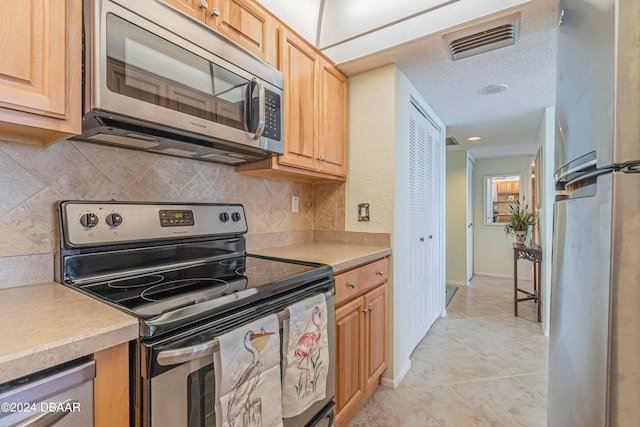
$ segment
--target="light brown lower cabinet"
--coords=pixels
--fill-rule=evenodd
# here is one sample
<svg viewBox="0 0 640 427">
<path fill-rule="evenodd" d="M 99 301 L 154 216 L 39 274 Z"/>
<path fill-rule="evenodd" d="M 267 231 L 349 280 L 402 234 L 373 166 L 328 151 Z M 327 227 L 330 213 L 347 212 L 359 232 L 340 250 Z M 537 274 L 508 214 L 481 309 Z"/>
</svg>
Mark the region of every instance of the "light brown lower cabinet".
<svg viewBox="0 0 640 427">
<path fill-rule="evenodd" d="M 94 427 L 128 427 L 130 423 L 129 374 L 129 344 L 125 343 L 94 353 L 94 359 L 96 363 L 96 376 L 94 382 Z"/>
<path fill-rule="evenodd" d="M 378 387 L 381 375 L 386 368 L 387 340 L 387 281 L 388 260 L 384 259 L 336 276 L 336 301 L 338 301 L 336 311 L 336 423 L 338 427 L 346 426 Z M 346 300 L 344 295 L 352 296 Z"/>
</svg>

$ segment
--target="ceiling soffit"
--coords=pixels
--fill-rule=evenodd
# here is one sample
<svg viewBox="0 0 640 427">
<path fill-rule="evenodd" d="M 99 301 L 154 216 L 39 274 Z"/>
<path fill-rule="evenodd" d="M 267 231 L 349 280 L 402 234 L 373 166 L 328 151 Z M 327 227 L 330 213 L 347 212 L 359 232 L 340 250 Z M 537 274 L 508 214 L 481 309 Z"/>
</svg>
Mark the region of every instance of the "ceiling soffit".
<svg viewBox="0 0 640 427">
<path fill-rule="evenodd" d="M 319 49 L 336 63 L 342 63 L 408 42 L 415 39 L 442 32 L 450 28 L 526 3 L 531 0 L 405 0 L 395 3 L 391 8 L 389 1 L 375 0 L 298 0 L 294 2 L 287 0 L 258 0 L 261 4 L 309 42 Z"/>
</svg>

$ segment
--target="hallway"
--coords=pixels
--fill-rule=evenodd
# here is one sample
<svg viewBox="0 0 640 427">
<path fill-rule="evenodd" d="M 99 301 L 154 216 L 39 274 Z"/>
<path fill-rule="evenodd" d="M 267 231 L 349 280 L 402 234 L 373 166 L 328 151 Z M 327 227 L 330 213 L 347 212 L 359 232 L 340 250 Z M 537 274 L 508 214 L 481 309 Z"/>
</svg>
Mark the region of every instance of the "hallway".
<svg viewBox="0 0 640 427">
<path fill-rule="evenodd" d="M 513 316 L 513 280 L 475 275 L 469 287 L 460 287 L 447 308 L 447 318 L 440 319 L 411 355 L 412 368 L 396 390 L 381 386 L 348 426 L 353 427 L 388 426 L 490 427 L 546 426 L 547 364 L 548 338 L 543 335 L 541 328 L 535 321 L 535 305 L 530 301 L 519 303 L 519 319 Z"/>
</svg>

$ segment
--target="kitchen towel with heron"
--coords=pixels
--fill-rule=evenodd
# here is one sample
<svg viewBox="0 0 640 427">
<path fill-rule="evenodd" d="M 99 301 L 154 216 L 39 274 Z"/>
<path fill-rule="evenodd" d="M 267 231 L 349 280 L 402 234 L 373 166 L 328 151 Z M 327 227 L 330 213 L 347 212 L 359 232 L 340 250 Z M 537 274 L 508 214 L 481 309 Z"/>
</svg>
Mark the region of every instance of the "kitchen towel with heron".
<svg viewBox="0 0 640 427">
<path fill-rule="evenodd" d="M 237 328 L 219 337 L 220 351 L 214 354 L 214 366 L 216 386 L 216 426 L 229 427 L 282 426 L 281 399 L 280 345 L 278 317 L 274 314 Z"/>
<path fill-rule="evenodd" d="M 295 416 L 303 412 L 315 402 L 324 399 L 326 395 L 326 385 L 329 368 L 329 343 L 327 333 L 327 308 L 325 295 L 317 295 L 287 307 L 290 315 L 289 319 L 284 321 L 283 332 L 283 340 L 284 358 L 283 363 L 282 408 L 283 418 L 289 418 Z"/>
</svg>

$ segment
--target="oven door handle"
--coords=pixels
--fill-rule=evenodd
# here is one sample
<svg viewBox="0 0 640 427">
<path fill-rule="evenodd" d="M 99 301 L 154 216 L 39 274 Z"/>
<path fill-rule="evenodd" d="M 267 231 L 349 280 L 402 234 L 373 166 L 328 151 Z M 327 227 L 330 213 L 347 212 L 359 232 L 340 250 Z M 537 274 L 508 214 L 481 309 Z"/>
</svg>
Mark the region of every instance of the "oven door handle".
<svg viewBox="0 0 640 427">
<path fill-rule="evenodd" d="M 169 366 L 188 362 L 199 359 L 203 357 L 211 356 L 215 353 L 219 351 L 219 340 L 216 338 L 210 341 L 191 346 L 176 349 L 160 351 L 157 356 L 157 363 L 162 366 Z M 285 309 L 277 313 L 278 321 L 280 323 L 289 318 L 289 311 Z"/>
</svg>

